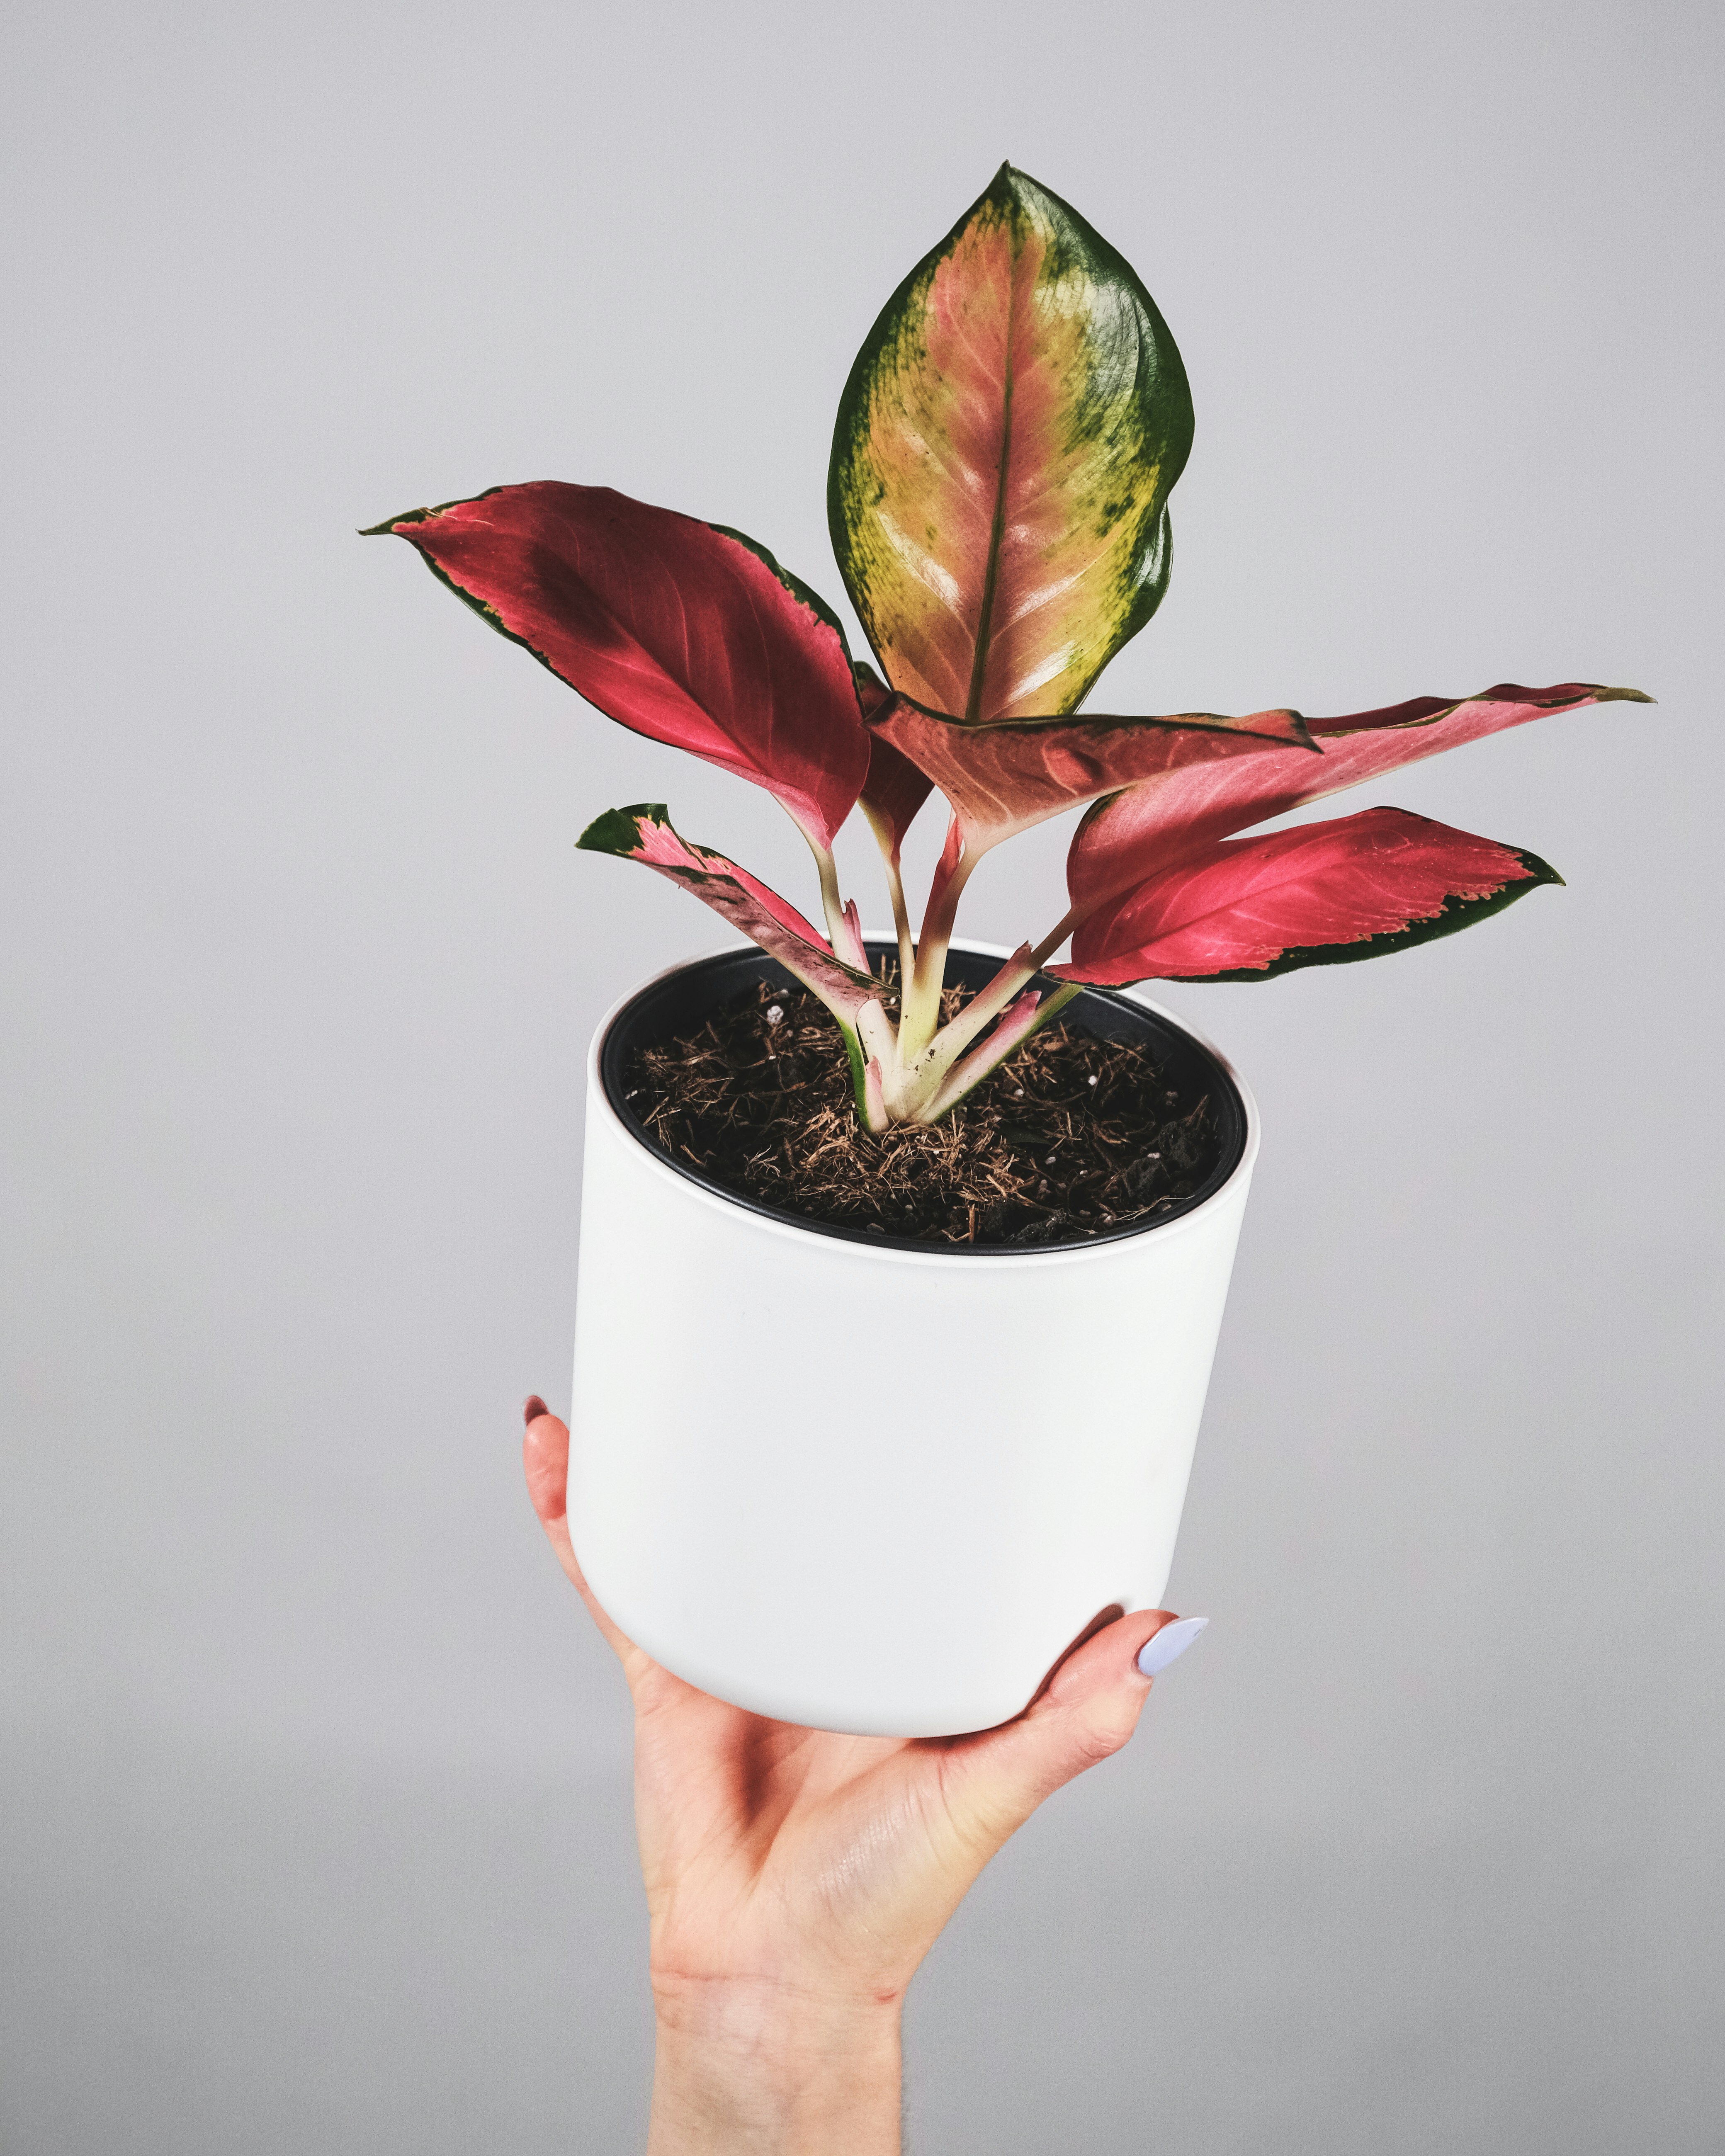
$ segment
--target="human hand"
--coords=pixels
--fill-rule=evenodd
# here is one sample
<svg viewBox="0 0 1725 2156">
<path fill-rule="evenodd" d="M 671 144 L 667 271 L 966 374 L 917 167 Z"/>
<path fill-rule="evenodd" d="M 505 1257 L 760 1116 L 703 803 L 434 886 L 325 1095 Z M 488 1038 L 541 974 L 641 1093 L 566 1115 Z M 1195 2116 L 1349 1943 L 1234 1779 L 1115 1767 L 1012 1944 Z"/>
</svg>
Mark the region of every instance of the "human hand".
<svg viewBox="0 0 1725 2156">
<path fill-rule="evenodd" d="M 567 1514 L 567 1430 L 536 1396 L 526 1402 L 526 1474 L 533 1504 L 558 1558 L 620 1661 L 634 1702 L 636 1820 L 650 1923 L 649 1965 L 660 2033 L 648 2156 L 750 2150 L 780 2156 L 895 2156 L 899 2146 L 899 2016 L 909 1979 L 984 1864 L 1050 1794 L 1126 1743 L 1151 1686 L 1137 1658 L 1175 1618 L 1168 1611 L 1104 1612 L 1063 1656 L 1024 1712 L 995 1729 L 950 1738 L 903 1740 L 839 1735 L 773 1721 L 721 1702 L 671 1675 L 620 1632 L 587 1586 L 574 1554 Z M 1203 1625 L 1189 1620 L 1147 1659 L 1163 1667 Z"/>
</svg>

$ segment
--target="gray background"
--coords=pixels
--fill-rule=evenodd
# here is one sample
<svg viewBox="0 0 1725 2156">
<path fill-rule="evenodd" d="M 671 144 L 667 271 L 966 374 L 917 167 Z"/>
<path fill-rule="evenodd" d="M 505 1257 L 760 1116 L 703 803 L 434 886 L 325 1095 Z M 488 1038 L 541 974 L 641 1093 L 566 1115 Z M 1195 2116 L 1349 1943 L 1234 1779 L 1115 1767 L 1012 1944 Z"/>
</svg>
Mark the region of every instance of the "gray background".
<svg viewBox="0 0 1725 2156">
<path fill-rule="evenodd" d="M 1718 613 L 1717 21 L 1702 5 L 389 7 L 15 8 L 8 29 L 5 547 L 6 1408 L 0 2143 L 8 2156 L 628 2150 L 642 2136 L 650 2049 L 621 1683 L 543 1548 L 518 1481 L 519 1396 L 567 1397 L 583 1046 L 602 1009 L 644 972 L 720 939 L 681 895 L 569 843 L 599 808 L 649 797 L 803 896 L 798 840 L 765 796 L 608 726 L 356 526 L 507 479 L 582 477 L 747 528 L 836 598 L 822 503 L 829 425 L 849 359 L 886 293 L 1009 156 L 1077 203 L 1143 272 L 1184 349 L 1199 409 L 1168 603 L 1110 674 L 1106 708 L 1340 711 L 1502 679 L 1630 680 L 1661 704 L 1553 719 L 1366 793 L 1540 851 L 1570 880 L 1479 932 L 1387 963 L 1168 997 L 1230 1047 L 1259 1090 L 1268 1127 L 1171 1595 L 1215 1621 L 1124 1756 L 1055 1799 L 988 1874 L 918 1979 L 909 2019 L 913 2145 L 949 2152 L 1703 2152 L 1725 2143 L 1721 2011 L 1719 1337 Z M 978 878 L 967 926 L 1013 940 L 1058 911 L 1061 835 L 1045 831 Z"/>
</svg>

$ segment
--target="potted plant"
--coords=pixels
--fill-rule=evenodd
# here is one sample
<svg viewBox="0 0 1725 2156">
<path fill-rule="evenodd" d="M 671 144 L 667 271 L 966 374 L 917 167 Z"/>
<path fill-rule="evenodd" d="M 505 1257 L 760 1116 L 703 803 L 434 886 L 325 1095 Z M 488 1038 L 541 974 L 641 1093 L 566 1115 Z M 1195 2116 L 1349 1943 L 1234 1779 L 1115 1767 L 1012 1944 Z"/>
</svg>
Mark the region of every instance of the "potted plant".
<svg viewBox="0 0 1725 2156">
<path fill-rule="evenodd" d="M 742 934 L 747 947 L 673 968 L 621 1000 L 599 1028 L 590 1060 L 568 1512 L 586 1577 L 622 1629 L 674 1672 L 746 1708 L 817 1727 L 901 1737 L 957 1733 L 1011 1717 L 1099 1611 L 1155 1606 L 1164 1588 L 1259 1134 L 1250 1091 L 1209 1044 L 1126 988 L 1156 978 L 1243 981 L 1376 956 L 1455 932 L 1559 878 L 1537 856 L 1388 806 L 1250 837 L 1248 827 L 1435 752 L 1541 716 L 1640 693 L 1577 683 L 1414 701 L 1346 716 L 1080 714 L 1104 665 L 1156 612 L 1172 563 L 1168 499 L 1188 457 L 1194 418 L 1184 368 L 1168 327 L 1135 272 L 1076 212 L 1024 173 L 1008 167 L 891 297 L 861 347 L 839 405 L 828 489 L 839 568 L 880 666 L 856 662 L 828 604 L 745 535 L 593 486 L 532 482 L 387 520 L 452 591 L 611 718 L 767 788 L 803 834 L 818 871 L 820 926 L 726 855 L 683 838 L 659 803 L 610 810 L 578 842 L 670 876 Z M 1027 828 L 1076 807 L 1066 913 L 1008 952 L 953 941 L 960 895 L 983 855 Z M 840 885 L 833 839 L 856 808 L 877 839 L 894 926 L 872 938 Z M 937 791 L 950 819 L 925 910 L 913 929 L 900 864 L 907 826 Z"/>
</svg>

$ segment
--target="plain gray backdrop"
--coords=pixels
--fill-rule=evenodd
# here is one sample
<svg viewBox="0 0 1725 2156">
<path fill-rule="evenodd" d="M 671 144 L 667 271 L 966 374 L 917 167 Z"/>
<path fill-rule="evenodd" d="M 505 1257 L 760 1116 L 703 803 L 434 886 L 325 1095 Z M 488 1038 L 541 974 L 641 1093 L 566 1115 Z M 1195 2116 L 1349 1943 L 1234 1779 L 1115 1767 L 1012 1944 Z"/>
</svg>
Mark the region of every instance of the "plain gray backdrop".
<svg viewBox="0 0 1725 2156">
<path fill-rule="evenodd" d="M 1185 352 L 1199 413 L 1167 604 L 1108 676 L 1106 708 L 1343 711 L 1508 680 L 1632 682 L 1661 701 L 1550 719 L 1363 793 L 1534 849 L 1569 879 L 1474 932 L 1378 963 L 1168 995 L 1245 1068 L 1267 1128 L 1169 1599 L 1214 1620 L 1122 1757 L 1055 1799 L 988 1871 L 916 1982 L 908 2020 L 911 2146 L 969 2156 L 1717 2151 L 1723 2144 L 1721 1789 L 1719 973 L 1719 19 L 1679 0 L 1412 5 L 382 6 L 17 6 L 6 39 L 5 1358 L 1 2148 L 14 2156 L 459 2156 L 638 2148 L 651 2056 L 623 1685 L 541 1542 L 517 1467 L 521 1395 L 567 1399 L 584 1048 L 598 1014 L 645 972 L 725 939 L 680 893 L 570 843 L 599 809 L 651 798 L 809 902 L 796 836 L 764 795 L 613 727 L 438 591 L 407 547 L 353 534 L 403 508 L 544 475 L 601 482 L 747 530 L 837 599 L 823 507 L 830 418 L 853 352 L 888 291 L 1009 157 L 1076 203 L 1142 271 Z M 1063 830 L 1044 830 L 978 879 L 965 925 L 1011 942 L 1058 913 Z"/>
</svg>

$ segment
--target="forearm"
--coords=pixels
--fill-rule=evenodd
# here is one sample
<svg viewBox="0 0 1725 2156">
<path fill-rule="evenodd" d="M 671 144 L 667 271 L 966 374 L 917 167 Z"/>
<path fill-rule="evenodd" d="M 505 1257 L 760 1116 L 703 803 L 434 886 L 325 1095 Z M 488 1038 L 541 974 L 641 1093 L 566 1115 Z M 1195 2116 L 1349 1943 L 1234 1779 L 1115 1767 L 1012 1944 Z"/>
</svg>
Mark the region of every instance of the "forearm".
<svg viewBox="0 0 1725 2156">
<path fill-rule="evenodd" d="M 703 1986 L 659 1995 L 657 2046 L 648 2156 L 898 2156 L 900 2147 L 901 2051 L 899 2005 L 838 2005 L 804 1997 L 788 1999 L 780 1989 Z"/>
</svg>

